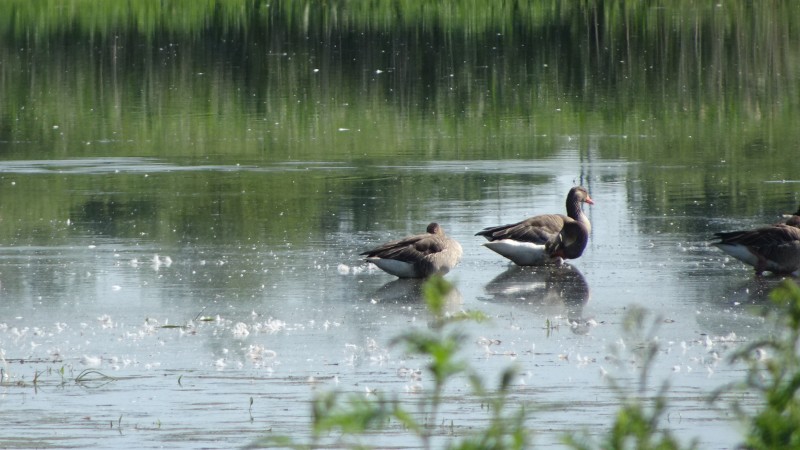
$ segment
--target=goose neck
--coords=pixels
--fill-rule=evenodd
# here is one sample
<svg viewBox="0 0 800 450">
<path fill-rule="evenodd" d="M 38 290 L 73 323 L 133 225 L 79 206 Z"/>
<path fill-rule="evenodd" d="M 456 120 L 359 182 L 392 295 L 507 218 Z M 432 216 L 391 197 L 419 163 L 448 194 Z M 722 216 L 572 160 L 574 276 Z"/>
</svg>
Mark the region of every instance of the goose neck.
<svg viewBox="0 0 800 450">
<path fill-rule="evenodd" d="M 566 205 L 567 213 L 568 216 L 573 219 L 580 222 L 587 223 L 588 219 L 584 213 L 581 207 L 581 201 L 569 199 L 572 201 L 568 201 Z"/>
</svg>

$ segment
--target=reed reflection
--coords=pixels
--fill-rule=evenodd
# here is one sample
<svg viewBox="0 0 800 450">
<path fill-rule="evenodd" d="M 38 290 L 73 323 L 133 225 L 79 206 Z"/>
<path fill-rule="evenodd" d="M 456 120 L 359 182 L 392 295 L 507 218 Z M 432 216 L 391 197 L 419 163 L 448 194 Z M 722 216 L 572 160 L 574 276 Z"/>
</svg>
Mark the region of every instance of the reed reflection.
<svg viewBox="0 0 800 450">
<path fill-rule="evenodd" d="M 488 297 L 483 299 L 490 302 L 503 303 L 513 303 L 517 305 L 529 305 L 538 313 L 544 316 L 561 316 L 566 317 L 573 332 L 577 334 L 587 334 L 591 327 L 590 323 L 583 315 L 583 309 L 590 299 L 590 288 L 583 274 L 573 266 L 564 264 L 556 267 L 545 266 L 539 267 L 529 267 L 511 266 L 488 283 L 484 289 Z"/>
</svg>

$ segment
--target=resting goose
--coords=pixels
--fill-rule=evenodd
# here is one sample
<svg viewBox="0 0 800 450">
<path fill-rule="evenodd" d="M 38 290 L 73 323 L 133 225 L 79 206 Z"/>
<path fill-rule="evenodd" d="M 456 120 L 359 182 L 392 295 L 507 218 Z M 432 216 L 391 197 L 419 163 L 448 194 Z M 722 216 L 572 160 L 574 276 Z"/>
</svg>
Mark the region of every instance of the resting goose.
<svg viewBox="0 0 800 450">
<path fill-rule="evenodd" d="M 800 208 L 797 209 L 799 210 L 792 215 L 788 216 L 788 219 L 784 223 L 787 225 L 793 226 L 799 228 L 800 228 Z"/>
<path fill-rule="evenodd" d="M 458 264 L 462 255 L 462 247 L 457 241 L 446 236 L 441 226 L 435 222 L 429 224 L 425 233 L 390 242 L 362 253 L 366 257 L 366 261 L 370 262 L 389 274 L 402 278 L 424 278 L 436 274 L 443 275 Z"/>
<path fill-rule="evenodd" d="M 553 264 L 559 264 L 565 259 L 574 259 L 581 256 L 587 244 L 591 228 L 591 223 L 581 208 L 583 203 L 594 204 L 587 190 L 583 186 L 572 187 L 567 196 L 566 203 L 567 215 L 555 214 L 538 215 L 516 223 L 486 228 L 475 234 L 490 240 L 483 245 L 521 266 Z"/>
<path fill-rule="evenodd" d="M 750 230 L 714 233 L 720 241 L 712 244 L 731 256 L 745 263 L 754 267 L 757 276 L 761 276 L 766 271 L 778 274 L 789 274 L 800 270 L 800 228 L 784 224 Z"/>
</svg>

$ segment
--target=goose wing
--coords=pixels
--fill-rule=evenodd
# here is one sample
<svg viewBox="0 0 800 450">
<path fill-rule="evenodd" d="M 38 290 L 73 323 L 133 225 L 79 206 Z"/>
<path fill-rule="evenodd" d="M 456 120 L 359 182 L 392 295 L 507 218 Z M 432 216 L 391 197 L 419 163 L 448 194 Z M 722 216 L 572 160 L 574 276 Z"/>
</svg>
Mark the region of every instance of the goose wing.
<svg viewBox="0 0 800 450">
<path fill-rule="evenodd" d="M 549 214 L 536 216 L 517 223 L 486 228 L 475 235 L 483 236 L 490 241 L 509 239 L 522 242 L 529 242 L 539 244 L 544 244 L 559 234 L 564 226 L 564 223 L 574 221 L 566 216 L 558 214 Z"/>
<path fill-rule="evenodd" d="M 742 231 L 724 232 L 715 233 L 715 236 L 720 240 L 714 244 L 737 245 L 744 246 L 755 249 L 776 247 L 792 243 L 795 241 L 800 241 L 800 229 L 792 226 L 780 224 L 775 226 Z"/>
<path fill-rule="evenodd" d="M 445 249 L 443 240 L 438 236 L 431 234 L 421 234 L 395 241 L 390 242 L 373 249 L 361 253 L 361 255 L 373 258 L 393 259 L 406 262 L 413 263 L 427 256 L 441 252 Z"/>
</svg>

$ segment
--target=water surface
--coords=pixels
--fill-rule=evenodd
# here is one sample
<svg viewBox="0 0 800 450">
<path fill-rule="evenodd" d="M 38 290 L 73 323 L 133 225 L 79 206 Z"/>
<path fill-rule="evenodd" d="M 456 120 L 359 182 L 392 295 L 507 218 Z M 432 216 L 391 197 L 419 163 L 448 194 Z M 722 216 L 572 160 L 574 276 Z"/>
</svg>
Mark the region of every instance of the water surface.
<svg viewBox="0 0 800 450">
<path fill-rule="evenodd" d="M 272 9 L 247 0 L 235 11 L 194 6 L 186 21 L 150 23 L 145 11 L 128 11 L 139 25 L 121 25 L 116 10 L 81 15 L 81 1 L 75 9 L 34 14 L 20 6 L 0 28 L 0 99 L 0 336 L 2 445 L 6 447 L 243 447 L 271 435 L 309 436 L 311 398 L 323 390 L 396 395 L 412 409 L 424 395 L 426 363 L 389 345 L 398 333 L 429 326 L 418 283 L 398 280 L 366 265 L 357 254 L 382 242 L 421 232 L 434 220 L 463 245 L 465 258 L 447 277 L 457 288 L 447 302 L 448 311 L 481 310 L 493 320 L 464 326 L 469 337 L 464 355 L 491 384 L 508 365 L 519 366 L 511 403 L 533 406 L 527 423 L 537 444 L 553 445 L 565 434 L 584 427 L 597 435 L 608 428 L 619 403 L 606 377 L 636 381 L 636 367 L 616 364 L 611 346 L 638 347 L 621 333 L 623 318 L 633 304 L 652 310 L 661 347 L 648 393 L 668 379 L 671 408 L 666 426 L 705 448 L 732 448 L 742 439 L 728 412 L 705 401 L 710 391 L 745 374 L 725 361 L 735 347 L 767 332 L 758 313 L 778 279 L 755 280 L 751 269 L 708 246 L 714 232 L 769 224 L 798 207 L 798 76 L 796 4 L 727 2 L 716 6 L 633 7 L 620 13 L 615 6 L 543 7 L 454 17 L 441 10 L 388 23 L 383 10 L 337 11 L 338 23 L 316 8 L 302 21 L 293 2 L 277 2 Z M 577 183 L 587 186 L 596 204 L 586 208 L 594 228 L 585 254 L 562 269 L 516 268 L 482 246 L 476 231 L 541 213 L 563 212 L 566 192 Z M 473 431 L 489 419 L 463 379 L 449 386 L 436 443 Z M 417 447 L 421 444 L 394 426 L 367 441 L 379 447 Z"/>
</svg>

